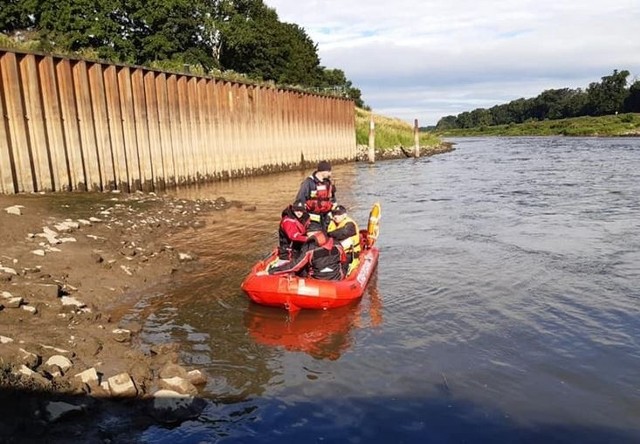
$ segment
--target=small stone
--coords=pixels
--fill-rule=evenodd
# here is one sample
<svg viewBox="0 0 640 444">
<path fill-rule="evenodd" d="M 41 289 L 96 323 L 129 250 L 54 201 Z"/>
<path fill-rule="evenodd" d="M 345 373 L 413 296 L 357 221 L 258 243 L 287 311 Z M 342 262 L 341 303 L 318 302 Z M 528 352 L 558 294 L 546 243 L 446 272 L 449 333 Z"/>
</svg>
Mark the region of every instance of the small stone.
<svg viewBox="0 0 640 444">
<path fill-rule="evenodd" d="M 0 272 L 6 273 L 14 275 L 17 275 L 17 272 L 12 268 L 0 266 Z"/>
<path fill-rule="evenodd" d="M 193 259 L 194 258 L 190 255 L 185 253 L 179 253 L 179 260 L 184 262 L 188 261 L 192 261 Z"/>
<path fill-rule="evenodd" d="M 122 373 L 115 376 L 108 378 L 107 383 L 108 381 L 110 392 L 114 397 L 135 397 L 138 392 L 135 385 L 133 381 L 128 373 Z"/>
<path fill-rule="evenodd" d="M 31 251 L 31 253 L 37 256 L 45 256 L 45 251 L 41 249 L 39 249 Z"/>
<path fill-rule="evenodd" d="M 60 299 L 62 303 L 63 306 L 75 306 L 79 308 L 83 308 L 87 305 L 77 300 L 76 298 L 68 296 L 62 296 Z"/>
<path fill-rule="evenodd" d="M 82 382 L 91 386 L 99 385 L 99 378 L 96 369 L 92 367 L 86 370 L 75 375 L 74 378 L 79 378 Z"/>
<path fill-rule="evenodd" d="M 5 299 L 4 303 L 5 307 L 10 308 L 19 308 L 23 302 L 23 298 L 21 297 L 13 297 L 11 298 Z"/>
<path fill-rule="evenodd" d="M 196 387 L 190 382 L 186 379 L 175 376 L 177 377 L 159 379 L 159 382 L 161 387 L 166 389 L 173 390 L 179 393 L 193 395 L 197 395 L 198 391 Z"/>
<path fill-rule="evenodd" d="M 32 353 L 22 348 L 18 348 L 19 358 L 21 363 L 32 369 L 36 368 L 40 362 L 40 357 L 34 353 Z"/>
<path fill-rule="evenodd" d="M 194 385 L 204 385 L 207 381 L 207 377 L 202 371 L 195 369 L 197 370 L 192 370 L 187 373 L 187 377 L 190 382 Z"/>
<path fill-rule="evenodd" d="M 0 344 L 6 344 L 14 342 L 14 341 L 12 338 L 0 335 Z"/>
<path fill-rule="evenodd" d="M 17 215 L 21 215 L 21 208 L 24 208 L 24 206 L 20 205 L 13 205 L 15 206 L 6 207 L 5 210 L 8 214 Z"/>
<path fill-rule="evenodd" d="M 80 224 L 70 219 L 68 219 L 63 222 L 54 225 L 54 228 L 59 232 L 69 233 L 80 227 Z"/>
<path fill-rule="evenodd" d="M 114 333 L 114 339 L 118 342 L 127 342 L 131 340 L 131 331 L 124 329 L 119 328 L 112 330 L 113 335 Z"/>
<path fill-rule="evenodd" d="M 72 367 L 72 363 L 69 359 L 64 356 L 60 355 L 53 355 L 44 363 L 45 367 L 52 366 L 54 365 L 59 367 L 63 372 L 65 372 Z"/>
<path fill-rule="evenodd" d="M 27 305 L 23 305 L 21 308 L 29 313 L 33 315 L 37 314 L 37 309 L 35 306 Z"/>
<path fill-rule="evenodd" d="M 52 245 L 59 244 L 60 242 L 57 238 L 58 233 L 54 231 L 47 227 L 43 227 L 43 232 L 41 233 L 37 233 L 36 236 L 46 238 L 48 242 Z"/>
<path fill-rule="evenodd" d="M 30 296 L 35 297 L 41 298 L 47 300 L 52 300 L 57 299 L 60 294 L 60 285 L 56 284 L 43 284 L 31 283 L 25 287 L 27 292 Z"/>
<path fill-rule="evenodd" d="M 30 368 L 23 364 L 22 364 L 18 370 L 18 373 L 25 376 L 30 377 L 35 376 L 33 375 L 38 374 Z"/>
<path fill-rule="evenodd" d="M 51 387 L 51 383 L 48 379 L 24 365 L 21 365 L 18 371 L 18 375 L 19 374 L 30 379 L 34 383 L 46 389 Z"/>
</svg>

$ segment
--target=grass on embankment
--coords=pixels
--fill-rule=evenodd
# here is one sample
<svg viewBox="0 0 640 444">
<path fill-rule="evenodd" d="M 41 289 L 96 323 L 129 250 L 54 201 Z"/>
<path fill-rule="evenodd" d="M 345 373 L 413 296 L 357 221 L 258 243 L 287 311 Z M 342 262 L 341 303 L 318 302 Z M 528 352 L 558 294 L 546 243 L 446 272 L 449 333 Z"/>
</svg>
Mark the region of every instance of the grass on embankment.
<svg viewBox="0 0 640 444">
<path fill-rule="evenodd" d="M 413 126 L 406 122 L 399 119 L 374 114 L 375 134 L 375 146 L 379 149 L 387 149 L 399 146 L 406 147 L 412 147 L 415 145 L 414 138 L 414 131 Z M 369 141 L 369 132 L 371 112 L 356 107 L 356 143 L 359 145 L 368 145 Z M 440 144 L 440 139 L 435 134 L 420 132 L 420 146 L 424 147 L 431 146 L 436 146 Z"/>
<path fill-rule="evenodd" d="M 458 129 L 435 132 L 440 136 L 550 136 L 554 135 L 573 136 L 640 136 L 640 114 L 636 113 L 623 114 L 594 117 L 589 116 L 556 120 L 534 121 L 516 124 L 489 126 L 467 129 Z"/>
</svg>

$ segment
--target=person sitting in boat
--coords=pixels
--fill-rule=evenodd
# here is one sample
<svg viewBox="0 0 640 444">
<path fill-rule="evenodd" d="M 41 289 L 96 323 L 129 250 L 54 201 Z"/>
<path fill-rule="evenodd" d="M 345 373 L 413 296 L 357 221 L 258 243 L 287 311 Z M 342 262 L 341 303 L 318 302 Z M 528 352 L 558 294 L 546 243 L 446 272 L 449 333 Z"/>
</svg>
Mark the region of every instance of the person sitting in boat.
<svg viewBox="0 0 640 444">
<path fill-rule="evenodd" d="M 359 263 L 359 257 L 361 250 L 361 241 L 358 227 L 356 223 L 347 213 L 347 209 L 341 205 L 337 205 L 332 212 L 332 220 L 329 224 L 327 231 L 328 235 L 340 243 L 344 250 L 348 261 L 343 265 L 346 276 L 354 269 L 358 267 Z"/>
<path fill-rule="evenodd" d="M 274 266 L 282 265 L 284 263 L 295 259 L 300 255 L 302 247 L 307 241 L 307 229 L 309 225 L 309 217 L 304 202 L 297 201 L 283 210 L 281 215 L 282 217 L 279 228 L 278 262 L 275 263 Z"/>
<path fill-rule="evenodd" d="M 319 162 L 315 171 L 301 183 L 296 199 L 305 203 L 307 209 L 310 217 L 310 225 L 309 229 L 313 231 L 321 230 L 326 232 L 327 227 L 329 223 L 329 214 L 336 201 L 335 194 L 336 190 L 334 185 L 331 180 L 331 164 L 324 160 Z"/>
<path fill-rule="evenodd" d="M 306 276 L 317 279 L 328 280 L 339 280 L 343 278 L 344 274 L 342 265 L 346 260 L 346 256 L 340 244 L 327 236 L 324 232 L 319 231 L 307 234 L 309 238 L 303 247 L 303 253 L 296 259 L 278 266 L 268 268 L 267 270 L 258 272 L 257 275 L 274 275 L 290 273 L 302 273 Z"/>
</svg>

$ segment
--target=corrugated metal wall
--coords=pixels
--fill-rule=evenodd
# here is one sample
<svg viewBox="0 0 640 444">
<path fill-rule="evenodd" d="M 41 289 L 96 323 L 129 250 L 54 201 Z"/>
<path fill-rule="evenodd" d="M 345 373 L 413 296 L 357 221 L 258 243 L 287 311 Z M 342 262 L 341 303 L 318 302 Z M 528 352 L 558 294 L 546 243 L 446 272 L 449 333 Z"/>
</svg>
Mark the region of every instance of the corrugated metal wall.
<svg viewBox="0 0 640 444">
<path fill-rule="evenodd" d="M 323 159 L 346 161 L 356 159 L 354 105 L 352 101 L 282 89 L 238 83 L 204 77 L 11 51 L 0 50 L 0 193 L 7 194 L 36 191 L 162 190 L 166 187 L 299 167 L 302 161 L 313 162 Z"/>
</svg>

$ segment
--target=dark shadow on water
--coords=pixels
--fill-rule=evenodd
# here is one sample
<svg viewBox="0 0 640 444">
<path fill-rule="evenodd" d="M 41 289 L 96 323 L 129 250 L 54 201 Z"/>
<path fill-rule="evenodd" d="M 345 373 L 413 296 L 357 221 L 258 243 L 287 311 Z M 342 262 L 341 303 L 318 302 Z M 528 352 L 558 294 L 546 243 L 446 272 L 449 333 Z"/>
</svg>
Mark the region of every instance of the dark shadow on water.
<svg viewBox="0 0 640 444">
<path fill-rule="evenodd" d="M 139 442 L 143 431 L 153 426 L 174 427 L 178 426 L 187 419 L 196 417 L 201 414 L 208 401 L 198 398 L 186 409 L 171 411 L 154 409 L 154 401 L 150 399 L 118 399 L 96 398 L 86 395 L 71 395 L 44 391 L 22 390 L 0 388 L 0 443 L 96 443 Z"/>
<path fill-rule="evenodd" d="M 151 414 L 150 401 L 96 399 L 85 396 L 66 396 L 0 389 L 0 443 L 172 443 L 206 443 L 210 442 L 241 443 L 321 442 L 326 443 L 360 442 L 365 443 L 549 443 L 553 444 L 576 443 L 640 443 L 640 430 L 628 430 L 586 425 L 545 424 L 537 423 L 519 424 L 500 411 L 491 410 L 462 400 L 453 400 L 446 396 L 424 399 L 408 396 L 325 399 L 319 399 L 315 402 L 289 402 L 276 399 L 255 398 L 232 404 L 217 403 L 210 400 L 201 400 L 201 408 L 194 419 L 167 423 Z M 53 422 L 47 421 L 46 406 L 52 401 L 69 403 L 83 408 Z"/>
</svg>

